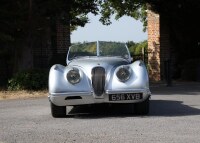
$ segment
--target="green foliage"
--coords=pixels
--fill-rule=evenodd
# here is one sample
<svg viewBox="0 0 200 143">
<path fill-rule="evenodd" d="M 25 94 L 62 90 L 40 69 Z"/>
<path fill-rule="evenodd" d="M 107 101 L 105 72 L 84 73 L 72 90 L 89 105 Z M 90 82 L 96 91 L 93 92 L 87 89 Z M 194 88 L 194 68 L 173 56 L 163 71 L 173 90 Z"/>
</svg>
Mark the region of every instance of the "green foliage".
<svg viewBox="0 0 200 143">
<path fill-rule="evenodd" d="M 144 23 L 143 24 L 144 28 L 143 31 L 146 31 L 147 19 L 147 14 L 146 9 L 147 11 L 146 1 L 140 0 L 120 0 L 99 0 L 100 2 L 101 10 L 100 12 L 102 16 L 100 19 L 100 20 L 102 23 L 107 25 L 111 24 L 111 23 L 110 19 L 111 15 L 115 14 L 115 18 L 118 19 L 125 15 L 135 18 L 137 20 L 139 20 Z"/>
<path fill-rule="evenodd" d="M 79 26 L 84 27 L 87 22 L 88 24 L 89 20 L 87 14 L 90 13 L 95 14 L 93 15 L 97 15 L 99 10 L 98 5 L 99 7 L 98 2 L 98 0 L 89 0 L 85 1 L 81 0 L 71 0 L 70 3 L 71 1 L 70 14 L 70 22 L 71 30 L 76 30 L 76 27 Z M 67 3 L 69 6 L 69 2 L 67 1 L 64 2 Z"/>
<path fill-rule="evenodd" d="M 148 68 L 148 54 L 147 50 L 148 46 L 147 40 L 145 40 L 145 41 L 137 43 L 131 42 L 132 41 L 127 42 L 127 45 L 129 49 L 131 56 L 133 59 L 133 61 L 138 60 L 143 60 Z"/>
<path fill-rule="evenodd" d="M 139 43 L 135 43 L 131 41 L 127 42 L 127 45 L 131 54 L 131 55 L 135 55 L 142 54 L 142 52 L 143 48 L 146 52 L 147 50 L 148 44 L 146 39 L 145 41 L 143 41 Z"/>
<path fill-rule="evenodd" d="M 46 89 L 48 85 L 48 72 L 47 70 L 37 69 L 33 69 L 31 70 L 23 71 L 16 74 L 8 81 L 8 90 L 37 90 Z"/>
<path fill-rule="evenodd" d="M 144 52 L 141 50 L 147 50 L 147 41 L 144 41 L 138 44 L 137 45 L 135 49 L 135 54 L 140 54 Z"/>
</svg>

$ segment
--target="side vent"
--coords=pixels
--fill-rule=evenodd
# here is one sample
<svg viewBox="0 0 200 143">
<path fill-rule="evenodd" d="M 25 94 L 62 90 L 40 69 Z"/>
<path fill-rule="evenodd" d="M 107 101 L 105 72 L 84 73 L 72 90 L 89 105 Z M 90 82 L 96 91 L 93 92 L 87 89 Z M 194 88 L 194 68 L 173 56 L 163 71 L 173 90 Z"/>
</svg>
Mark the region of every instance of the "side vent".
<svg viewBox="0 0 200 143">
<path fill-rule="evenodd" d="M 102 67 L 96 67 L 92 69 L 92 87 L 93 85 L 94 92 L 97 96 L 101 96 L 104 92 L 105 82 L 105 69 Z"/>
<path fill-rule="evenodd" d="M 65 98 L 65 100 L 69 100 L 82 99 L 82 97 L 80 96 L 69 96 Z"/>
</svg>

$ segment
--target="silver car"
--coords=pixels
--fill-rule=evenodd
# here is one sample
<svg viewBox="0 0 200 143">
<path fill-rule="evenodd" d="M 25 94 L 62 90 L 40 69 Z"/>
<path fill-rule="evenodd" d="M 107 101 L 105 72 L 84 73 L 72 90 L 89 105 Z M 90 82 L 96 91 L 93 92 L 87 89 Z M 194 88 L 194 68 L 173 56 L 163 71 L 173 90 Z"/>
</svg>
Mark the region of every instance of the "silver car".
<svg viewBox="0 0 200 143">
<path fill-rule="evenodd" d="M 149 110 L 149 100 L 151 93 L 149 87 L 149 80 L 147 70 L 143 61 L 137 61 L 133 62 L 126 44 L 122 43 L 97 41 L 98 42 L 93 42 L 74 45 L 70 47 L 66 60 L 67 66 L 65 66 L 58 64 L 52 66 L 50 70 L 49 77 L 49 98 L 51 106 L 51 112 L 53 117 L 61 117 L 66 116 L 66 106 L 86 105 L 91 104 L 110 103 L 109 104 L 113 103 L 130 104 L 134 106 L 134 112 L 137 114 L 148 114 Z"/>
</svg>

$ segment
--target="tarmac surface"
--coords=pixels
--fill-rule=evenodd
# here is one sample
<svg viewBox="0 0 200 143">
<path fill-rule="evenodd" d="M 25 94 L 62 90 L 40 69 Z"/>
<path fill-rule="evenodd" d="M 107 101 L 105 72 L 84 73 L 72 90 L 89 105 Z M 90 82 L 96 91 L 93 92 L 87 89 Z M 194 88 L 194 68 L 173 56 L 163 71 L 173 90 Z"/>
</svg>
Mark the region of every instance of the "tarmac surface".
<svg viewBox="0 0 200 143">
<path fill-rule="evenodd" d="M 45 143 L 47 142 L 52 143 L 61 143 L 59 142 L 68 143 L 76 143 L 119 143 L 123 142 L 128 143 L 161 143 L 159 142 L 166 143 L 186 143 L 190 142 L 195 143 L 199 143 L 200 139 L 200 83 L 187 83 L 175 82 L 172 87 L 168 87 L 163 83 L 150 84 L 152 94 L 150 104 L 150 113 L 146 116 L 137 116 L 131 113 L 128 107 L 122 106 L 105 106 L 101 105 L 82 108 L 78 107 L 72 109 L 74 115 L 67 118 L 53 118 L 50 113 L 50 106 L 47 98 L 30 99 L 20 100 L 6 100 L 0 101 L 0 143 Z M 87 114 L 79 114 L 82 112 L 89 113 Z"/>
</svg>

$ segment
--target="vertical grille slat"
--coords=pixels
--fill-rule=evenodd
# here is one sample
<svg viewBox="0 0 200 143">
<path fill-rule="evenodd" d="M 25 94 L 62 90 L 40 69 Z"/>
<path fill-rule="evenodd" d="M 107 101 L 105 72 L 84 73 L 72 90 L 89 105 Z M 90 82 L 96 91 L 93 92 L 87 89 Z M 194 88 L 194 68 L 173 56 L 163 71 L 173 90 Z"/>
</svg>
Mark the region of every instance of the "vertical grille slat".
<svg viewBox="0 0 200 143">
<path fill-rule="evenodd" d="M 92 84 L 95 94 L 95 95 L 100 96 L 104 93 L 105 81 L 105 69 L 102 67 L 96 67 L 92 69 Z"/>
</svg>

